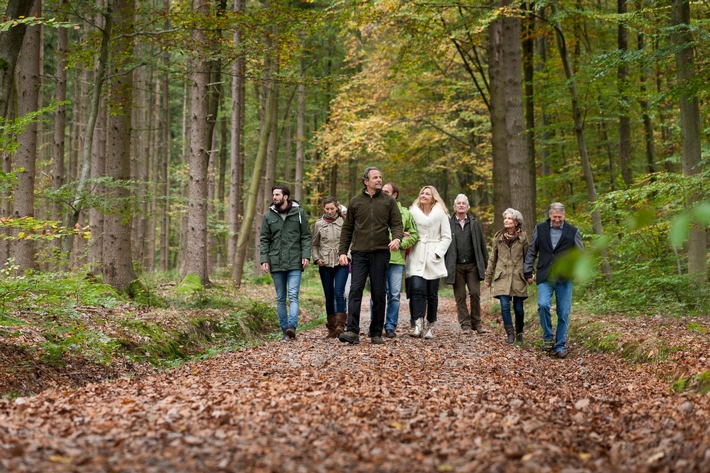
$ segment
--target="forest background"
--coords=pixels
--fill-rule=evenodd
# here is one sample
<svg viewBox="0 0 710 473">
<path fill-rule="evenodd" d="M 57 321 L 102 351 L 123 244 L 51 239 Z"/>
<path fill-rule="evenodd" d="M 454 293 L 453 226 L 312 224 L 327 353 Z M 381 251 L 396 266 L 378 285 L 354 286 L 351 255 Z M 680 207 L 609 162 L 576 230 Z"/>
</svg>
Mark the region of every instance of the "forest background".
<svg viewBox="0 0 710 473">
<path fill-rule="evenodd" d="M 43 288 L 79 280 L 111 286 L 118 294 L 149 305 L 160 303 L 151 286 L 157 275 L 198 293 L 215 281 L 228 280 L 237 290 L 246 281 L 262 281 L 255 242 L 274 184 L 287 184 L 315 221 L 322 198 L 334 194 L 344 204 L 361 189 L 361 172 L 369 165 L 381 167 L 385 180 L 398 183 L 402 204 L 411 205 L 423 184 L 435 185 L 449 206 L 458 193 L 466 193 L 489 239 L 502 224 L 501 211 L 510 206 L 522 211 L 527 229 L 545 218 L 549 202 L 563 201 L 569 220 L 582 229 L 588 253 L 560 269 L 574 272 L 583 284 L 579 297 L 599 311 L 637 314 L 706 315 L 708 226 L 710 219 L 708 96 L 710 89 L 710 7 L 706 1 L 406 1 L 254 1 L 0 0 L 5 16 L 0 24 L 1 206 L 3 239 L 0 243 L 4 327 L 18 322 L 18 311 L 40 311 Z"/>
</svg>

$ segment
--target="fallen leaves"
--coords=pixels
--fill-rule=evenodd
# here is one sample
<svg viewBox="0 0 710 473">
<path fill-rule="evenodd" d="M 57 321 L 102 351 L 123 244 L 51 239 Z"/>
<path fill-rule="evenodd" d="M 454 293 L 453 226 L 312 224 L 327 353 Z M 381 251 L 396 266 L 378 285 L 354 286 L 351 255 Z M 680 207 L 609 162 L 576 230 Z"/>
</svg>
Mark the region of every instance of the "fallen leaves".
<svg viewBox="0 0 710 473">
<path fill-rule="evenodd" d="M 450 472 L 507 471 L 710 471 L 710 397 L 675 394 L 648 368 L 627 365 L 611 355 L 591 355 L 578 350 L 564 361 L 540 353 L 530 343 L 520 347 L 505 344 L 502 330 L 480 335 L 460 334 L 452 301 L 443 299 L 434 340 L 413 339 L 402 334 L 378 347 L 366 342 L 351 346 L 323 338 L 323 329 L 299 333 L 297 341 L 251 347 L 162 373 L 105 383 L 93 383 L 69 392 L 65 388 L 48 389 L 37 396 L 0 402 L 0 469 L 15 472 L 88 472 L 131 471 L 152 472 L 255 471 Z"/>
</svg>

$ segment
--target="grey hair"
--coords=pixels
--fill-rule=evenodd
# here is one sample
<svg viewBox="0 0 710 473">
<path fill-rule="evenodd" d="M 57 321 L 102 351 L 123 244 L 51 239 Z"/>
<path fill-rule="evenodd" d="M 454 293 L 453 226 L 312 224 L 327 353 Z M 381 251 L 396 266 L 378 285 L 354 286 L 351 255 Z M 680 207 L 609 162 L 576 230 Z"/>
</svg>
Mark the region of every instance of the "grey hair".
<svg viewBox="0 0 710 473">
<path fill-rule="evenodd" d="M 551 204 L 550 205 L 548 214 L 554 211 L 561 212 L 565 215 L 565 208 L 563 204 L 559 202 L 555 202 Z"/>
<path fill-rule="evenodd" d="M 371 171 L 375 170 L 379 171 L 379 168 L 371 166 L 365 169 L 362 179 L 364 185 L 364 181 L 369 180 L 369 175 Z"/>
<path fill-rule="evenodd" d="M 454 201 L 454 209 L 456 204 L 456 203 L 461 200 L 465 202 L 468 207 L 470 207 L 470 205 L 468 197 L 464 194 L 463 195 L 462 193 L 457 195 Z"/>
<path fill-rule="evenodd" d="M 516 223 L 516 226 L 522 227 L 524 223 L 523 217 L 521 213 L 517 210 L 512 208 L 507 208 L 502 214 L 502 215 L 505 219 L 506 214 L 511 214 L 513 219 Z"/>
</svg>

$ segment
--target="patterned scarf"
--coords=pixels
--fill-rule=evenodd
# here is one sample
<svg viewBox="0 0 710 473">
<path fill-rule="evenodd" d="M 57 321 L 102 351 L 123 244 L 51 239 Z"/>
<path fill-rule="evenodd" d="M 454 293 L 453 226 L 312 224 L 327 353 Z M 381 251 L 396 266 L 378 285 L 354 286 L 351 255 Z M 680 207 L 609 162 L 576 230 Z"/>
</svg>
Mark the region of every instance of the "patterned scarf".
<svg viewBox="0 0 710 473">
<path fill-rule="evenodd" d="M 511 247 L 513 243 L 518 237 L 521 231 L 521 227 L 516 227 L 511 235 L 508 231 L 504 229 L 502 235 L 504 243 L 509 247 Z"/>
</svg>

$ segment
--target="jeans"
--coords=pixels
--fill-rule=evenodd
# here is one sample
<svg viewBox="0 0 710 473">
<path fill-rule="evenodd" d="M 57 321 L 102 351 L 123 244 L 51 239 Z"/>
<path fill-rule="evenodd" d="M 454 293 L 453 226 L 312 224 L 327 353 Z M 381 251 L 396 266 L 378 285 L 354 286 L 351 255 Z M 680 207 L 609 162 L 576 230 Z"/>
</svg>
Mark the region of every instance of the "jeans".
<svg viewBox="0 0 710 473">
<path fill-rule="evenodd" d="M 426 320 L 431 323 L 436 322 L 437 318 L 438 304 L 438 295 L 439 279 L 427 280 L 418 276 L 410 276 L 411 305 L 414 321 L 426 316 Z"/>
<path fill-rule="evenodd" d="M 319 267 L 319 273 L 324 292 L 326 312 L 327 316 L 333 316 L 337 313 L 345 313 L 346 309 L 345 292 L 345 288 L 349 273 L 348 266 L 343 266 L 339 265 L 334 267 L 322 266 Z"/>
<path fill-rule="evenodd" d="M 477 265 L 473 263 L 466 263 L 464 264 L 456 264 L 455 269 L 455 278 L 453 288 L 457 309 L 458 322 L 462 328 L 471 328 L 476 329 L 481 326 L 480 297 L 480 279 Z M 467 307 L 466 296 L 466 288 L 468 288 L 470 299 L 470 315 Z"/>
<path fill-rule="evenodd" d="M 398 324 L 398 320 L 402 285 L 402 278 L 404 270 L 404 265 L 400 265 L 390 264 L 388 270 L 385 288 L 387 301 L 385 326 L 385 330 L 395 330 Z M 370 305 L 371 314 L 373 307 L 373 302 L 371 298 Z"/>
<path fill-rule="evenodd" d="M 347 331 L 359 334 L 359 329 L 362 298 L 366 282 L 369 276 L 372 302 L 373 302 L 369 335 L 371 337 L 382 335 L 385 316 L 386 293 L 385 288 L 390 256 L 390 251 L 386 249 L 370 252 L 352 252 L 352 265 L 351 282 L 348 305 Z"/>
<path fill-rule="evenodd" d="M 281 329 L 285 330 L 290 327 L 297 328 L 298 324 L 299 308 L 299 295 L 302 272 L 301 268 L 296 270 L 272 272 L 272 276 L 276 291 L 277 309 L 277 313 Z M 290 303 L 287 310 L 286 300 L 287 294 Z"/>
<path fill-rule="evenodd" d="M 513 302 L 513 308 L 515 315 L 515 328 L 517 333 L 522 333 L 524 325 L 524 297 L 496 296 L 500 302 L 503 321 L 505 326 L 512 326 L 513 324 L 511 313 L 511 298 Z"/>
<path fill-rule="evenodd" d="M 543 331 L 543 340 L 550 343 L 553 339 L 553 334 L 551 312 L 551 306 L 552 294 L 555 293 L 556 302 L 557 324 L 556 333 L 554 339 L 554 351 L 558 352 L 566 349 L 566 341 L 569 317 L 571 309 L 572 299 L 572 279 L 564 282 L 550 282 L 548 281 L 538 284 L 538 313 L 541 327 Z"/>
</svg>

